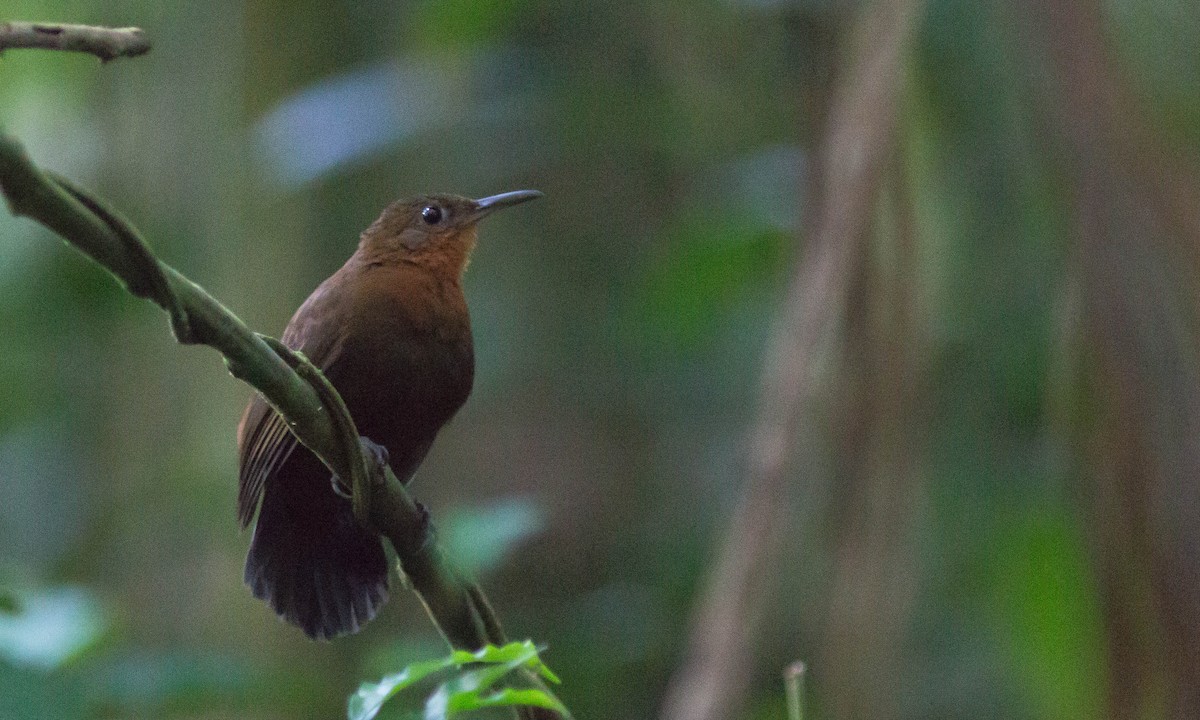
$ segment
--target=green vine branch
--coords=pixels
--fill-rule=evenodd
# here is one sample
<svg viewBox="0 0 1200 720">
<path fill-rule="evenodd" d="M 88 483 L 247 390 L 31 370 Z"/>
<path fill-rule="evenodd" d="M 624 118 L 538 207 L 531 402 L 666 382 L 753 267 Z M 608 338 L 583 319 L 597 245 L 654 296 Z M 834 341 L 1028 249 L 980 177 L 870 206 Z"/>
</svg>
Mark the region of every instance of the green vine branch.
<svg viewBox="0 0 1200 720">
<path fill-rule="evenodd" d="M 156 258 L 132 226 L 93 195 L 35 166 L 16 139 L 6 134 L 0 136 L 0 187 L 13 215 L 28 217 L 46 226 L 115 275 L 132 294 L 152 301 L 168 312 L 175 337 L 182 344 L 205 344 L 222 353 L 231 374 L 256 388 L 289 423 L 298 439 L 341 478 L 349 479 L 354 507 L 362 520 L 388 538 L 396 549 L 404 572 L 434 621 L 453 647 L 470 650 L 505 642 L 499 624 L 478 587 L 455 570 L 436 541 L 427 516 L 386 464 L 376 462 L 367 440 L 359 437 L 341 399 L 316 367 L 275 340 L 258 335 L 198 285 Z"/>
<path fill-rule="evenodd" d="M 221 353 L 231 374 L 257 389 L 288 422 L 297 438 L 324 462 L 337 477 L 349 480 L 352 504 L 359 519 L 391 541 L 408 582 L 449 644 L 456 649 L 477 650 L 489 644 L 499 646 L 508 643 L 499 620 L 480 587 L 454 567 L 437 541 L 426 511 L 411 496 L 386 463 L 379 462 L 373 443 L 359 435 L 343 401 L 322 373 L 303 356 L 273 338 L 257 334 L 196 283 L 156 258 L 131 224 L 95 196 L 59 176 L 37 168 L 16 139 L 0 131 L 0 189 L 12 213 L 41 223 L 111 272 L 133 294 L 156 303 L 168 314 L 172 331 L 180 344 L 206 344 Z M 531 709 L 523 717 L 558 717 L 551 710 Z M 542 681 L 526 672 L 528 683 L 544 690 Z"/>
<path fill-rule="evenodd" d="M 508 643 L 497 616 L 480 587 L 453 566 L 438 543 L 426 510 L 414 500 L 368 439 L 360 437 L 341 397 L 316 366 L 277 340 L 254 332 L 205 290 L 154 255 L 132 224 L 100 199 L 66 179 L 37 167 L 16 139 L 0 130 L 0 189 L 12 213 L 39 222 L 109 271 L 135 296 L 152 301 L 167 313 L 173 334 L 180 344 L 206 344 L 221 353 L 231 374 L 255 388 L 288 422 L 296 437 L 348 486 L 356 518 L 388 539 L 394 547 L 408 586 L 418 595 L 436 627 L 453 648 L 474 651 L 489 645 L 502 646 Z M 37 48 L 89 52 L 104 61 L 146 53 L 150 46 L 141 30 L 38 23 L 0 22 L 0 52 L 12 48 Z M 522 718 L 558 718 L 558 713 L 539 708 L 524 708 Z M 538 689 L 547 689 L 537 674 L 525 671 L 525 682 Z"/>
</svg>

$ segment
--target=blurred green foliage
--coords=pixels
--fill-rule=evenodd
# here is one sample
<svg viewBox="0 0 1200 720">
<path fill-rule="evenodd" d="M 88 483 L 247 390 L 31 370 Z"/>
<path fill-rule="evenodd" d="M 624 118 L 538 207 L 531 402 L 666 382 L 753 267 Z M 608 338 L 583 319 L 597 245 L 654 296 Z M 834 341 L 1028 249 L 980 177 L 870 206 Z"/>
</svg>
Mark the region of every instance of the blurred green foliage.
<svg viewBox="0 0 1200 720">
<path fill-rule="evenodd" d="M 19 598 L 14 597 L 9 601 L 10 613 L 0 617 L 0 656 L 12 664 L 49 670 L 61 667 L 96 643 L 103 635 L 107 622 L 104 614 L 92 597 L 83 589 L 66 587 L 53 590 L 27 594 Z"/>
<path fill-rule="evenodd" d="M 394 197 L 433 190 L 476 195 L 534 186 L 548 197 L 529 212 L 488 221 L 466 280 L 479 360 L 475 394 L 437 443 L 415 486 L 456 558 L 480 576 L 512 637 L 532 637 L 563 676 L 562 700 L 585 718 L 651 717 L 678 662 L 694 601 L 737 495 L 765 339 L 792 266 L 803 250 L 804 198 L 824 94 L 855 4 L 810 1 L 634 2 L 186 2 L 9 0 L 6 16 L 145 27 L 156 45 L 147 57 L 101 66 L 86 57 L 22 51 L 0 56 L 0 124 L 23 140 L 37 161 L 102 192 L 143 229 L 159 253 L 263 332 L 278 332 L 299 302 L 353 250 L 359 232 Z M 1084 429 L 1098 424 L 1097 380 L 1071 350 L 1073 201 L 1034 105 L 1027 49 L 1005 3 L 938 0 L 927 4 L 908 69 L 896 144 L 916 230 L 916 268 L 902 279 L 918 298 L 924 435 L 909 451 L 921 470 L 909 613 L 892 640 L 905 661 L 894 677 L 866 679 L 892 686 L 896 718 L 1095 718 L 1105 713 L 1111 648 L 1085 466 L 1057 411 Z M 209 351 L 175 347 L 161 316 L 36 226 L 0 215 L 0 718 L 337 717 L 360 682 L 443 652 L 418 603 L 397 585 L 384 614 L 356 638 L 314 645 L 280 622 L 240 584 L 247 536 L 235 524 L 235 423 L 248 396 Z M 824 488 L 805 498 L 782 577 L 787 599 L 769 607 L 746 717 L 782 717 L 778 669 L 802 656 L 812 667 L 810 718 L 833 707 L 822 667 L 844 523 L 858 497 L 837 422 L 853 403 L 833 382 L 805 426 L 797 485 Z M 1103 3 L 1114 52 L 1172 154 L 1194 157 L 1200 140 L 1200 16 L 1183 0 Z M 820 371 L 856 380 L 856 358 L 835 354 Z M 876 240 L 869 261 L 894 269 L 893 247 Z M 24 651 L 33 639 L 55 644 L 40 655 Z"/>
<path fill-rule="evenodd" d="M 448 555 L 458 567 L 472 576 L 476 576 L 493 571 L 518 548 L 521 542 L 541 531 L 545 521 L 540 506 L 527 499 L 511 498 L 485 508 L 460 506 L 449 509 L 438 522 L 438 537 Z"/>
</svg>

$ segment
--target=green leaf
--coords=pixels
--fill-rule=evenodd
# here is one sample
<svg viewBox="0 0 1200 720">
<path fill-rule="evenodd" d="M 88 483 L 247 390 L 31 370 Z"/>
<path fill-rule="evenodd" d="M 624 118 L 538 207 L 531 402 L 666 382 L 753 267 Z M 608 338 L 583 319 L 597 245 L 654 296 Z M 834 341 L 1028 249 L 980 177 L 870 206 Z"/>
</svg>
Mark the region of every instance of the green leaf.
<svg viewBox="0 0 1200 720">
<path fill-rule="evenodd" d="M 456 674 L 439 685 L 425 702 L 424 718 L 448 718 L 459 712 L 492 707 L 528 705 L 553 709 L 569 716 L 564 705 L 550 691 L 534 688 L 504 688 L 493 690 L 494 686 L 516 670 L 524 668 L 551 682 L 560 683 L 559 678 L 540 660 L 538 647 L 529 639 L 500 646 L 488 645 L 476 651 L 456 650 L 444 659 L 409 664 L 402 672 L 385 677 L 379 683 L 363 683 L 348 703 L 348 719 L 353 720 L 372 720 L 386 702 L 398 693 L 437 673 L 457 668 Z"/>
<path fill-rule="evenodd" d="M 563 714 L 568 713 L 565 705 L 556 697 L 547 691 L 530 688 L 503 688 L 494 692 L 484 695 L 477 691 L 462 692 L 451 698 L 449 710 L 453 713 L 500 707 L 531 706 L 554 710 Z"/>
<path fill-rule="evenodd" d="M 443 659 L 413 663 L 400 672 L 385 677 L 377 683 L 363 683 L 348 702 L 348 720 L 370 720 L 376 716 L 385 702 L 399 692 L 417 683 L 433 674 L 457 665 L 454 655 Z"/>
<path fill-rule="evenodd" d="M 428 699 L 425 706 L 425 720 L 445 720 L 460 710 L 469 709 L 473 698 L 488 690 L 508 674 L 527 663 L 532 658 L 536 658 L 536 649 L 532 649 L 532 655 L 527 648 L 522 650 L 506 661 L 465 671 L 456 677 L 440 685 Z M 490 648 L 510 656 L 514 654 L 511 650 L 515 644 L 511 644 L 500 648 Z M 485 647 L 480 653 L 487 651 Z"/>
<path fill-rule="evenodd" d="M 456 650 L 451 656 L 457 664 L 463 665 L 476 662 L 494 664 L 510 662 L 517 658 L 526 658 L 531 655 L 536 658 L 538 650 L 529 639 L 521 642 L 512 642 L 502 646 L 497 646 L 490 644 L 476 651 Z"/>
<path fill-rule="evenodd" d="M 561 684 L 561 679 L 546 665 L 541 661 L 539 656 L 529 663 L 531 670 L 535 672 L 546 681 L 556 684 Z"/>
<path fill-rule="evenodd" d="M 523 641 L 511 642 L 501 647 L 494 646 L 490 644 L 475 652 L 460 650 L 455 652 L 453 656 L 458 664 L 463 665 L 471 663 L 507 663 L 520 659 L 530 671 L 535 672 L 545 679 L 556 684 L 561 684 L 561 680 L 541 661 L 539 654 L 540 649 L 529 639 Z"/>
</svg>

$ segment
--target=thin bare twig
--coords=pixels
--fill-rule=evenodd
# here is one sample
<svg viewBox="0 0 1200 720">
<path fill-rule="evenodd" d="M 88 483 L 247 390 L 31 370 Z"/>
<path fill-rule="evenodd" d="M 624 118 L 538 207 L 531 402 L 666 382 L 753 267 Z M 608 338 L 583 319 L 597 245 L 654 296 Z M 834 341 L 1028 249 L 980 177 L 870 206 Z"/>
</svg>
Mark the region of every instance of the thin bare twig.
<svg viewBox="0 0 1200 720">
<path fill-rule="evenodd" d="M 0 51 L 11 49 L 42 49 L 90 53 L 105 62 L 121 57 L 135 57 L 149 52 L 151 45 L 143 30 L 135 27 L 111 28 L 73 24 L 12 21 L 0 22 Z"/>
<path fill-rule="evenodd" d="M 804 720 L 805 709 L 804 696 L 804 682 L 806 671 L 806 664 L 802 661 L 797 660 L 788 666 L 783 673 L 784 678 L 788 720 Z"/>
<path fill-rule="evenodd" d="M 736 716 L 753 663 L 750 650 L 765 606 L 774 596 L 773 570 L 778 564 L 792 506 L 788 498 L 789 464 L 800 421 L 818 384 L 817 357 L 843 316 L 849 263 L 864 235 L 892 137 L 905 53 L 921 0 L 875 0 L 858 20 L 851 63 L 836 86 L 817 165 L 825 172 L 819 183 L 821 198 L 808 231 L 810 241 L 779 313 L 766 353 L 758 417 L 751 433 L 746 483 L 719 558 L 696 613 L 685 659 L 669 686 L 660 717 L 664 720 L 715 720 Z"/>
</svg>

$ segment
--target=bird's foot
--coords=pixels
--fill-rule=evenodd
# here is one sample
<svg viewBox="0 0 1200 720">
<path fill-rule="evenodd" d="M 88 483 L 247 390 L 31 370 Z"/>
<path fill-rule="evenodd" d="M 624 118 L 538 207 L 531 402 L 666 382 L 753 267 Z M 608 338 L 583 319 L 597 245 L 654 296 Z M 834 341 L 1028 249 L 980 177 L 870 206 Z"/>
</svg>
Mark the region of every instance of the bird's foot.
<svg viewBox="0 0 1200 720">
<path fill-rule="evenodd" d="M 361 437 L 360 441 L 363 446 L 368 452 L 371 459 L 370 461 L 374 466 L 381 469 L 390 465 L 390 455 L 386 447 L 376 443 L 365 437 Z"/>
<path fill-rule="evenodd" d="M 433 544 L 434 536 L 430 510 L 423 503 L 414 500 L 419 516 L 419 523 L 418 536 L 420 539 L 420 548 L 419 552 L 424 552 L 427 548 Z"/>
<path fill-rule="evenodd" d="M 331 477 L 331 486 L 335 495 L 348 500 L 352 498 L 351 492 L 347 485 L 343 481 L 339 475 L 333 474 Z"/>
<path fill-rule="evenodd" d="M 390 455 L 385 447 L 376 443 L 364 437 L 359 439 L 368 454 L 368 471 L 388 466 L 390 462 Z M 332 491 L 341 498 L 350 500 L 353 496 L 353 488 L 338 475 L 334 474 L 331 478 Z"/>
</svg>

